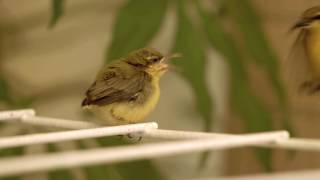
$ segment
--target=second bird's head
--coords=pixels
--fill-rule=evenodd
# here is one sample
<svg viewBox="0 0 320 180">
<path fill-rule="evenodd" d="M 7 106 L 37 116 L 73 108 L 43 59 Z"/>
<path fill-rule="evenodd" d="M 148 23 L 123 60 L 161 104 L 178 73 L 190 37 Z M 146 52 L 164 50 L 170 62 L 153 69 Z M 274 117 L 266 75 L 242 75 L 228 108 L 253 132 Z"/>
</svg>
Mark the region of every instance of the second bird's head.
<svg viewBox="0 0 320 180">
<path fill-rule="evenodd" d="M 151 48 L 144 48 L 131 52 L 129 55 L 125 60 L 125 62 L 133 66 L 139 70 L 144 71 L 154 76 L 160 76 L 164 74 L 167 71 L 169 67 L 168 60 L 174 57 L 178 57 L 176 55 L 168 56 L 164 56 L 159 52 Z"/>
<path fill-rule="evenodd" d="M 291 30 L 302 29 L 313 29 L 320 30 L 320 6 L 314 6 L 316 7 L 312 7 L 303 12 L 302 16 L 301 17 L 294 25 L 291 29 Z"/>
</svg>

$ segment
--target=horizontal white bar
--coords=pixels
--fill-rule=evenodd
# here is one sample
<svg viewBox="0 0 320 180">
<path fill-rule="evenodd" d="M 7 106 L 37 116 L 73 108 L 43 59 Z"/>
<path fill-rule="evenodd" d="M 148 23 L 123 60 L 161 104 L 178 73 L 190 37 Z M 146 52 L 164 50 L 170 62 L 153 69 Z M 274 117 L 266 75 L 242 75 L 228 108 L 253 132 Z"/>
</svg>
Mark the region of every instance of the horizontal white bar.
<svg viewBox="0 0 320 180">
<path fill-rule="evenodd" d="M 21 122 L 36 125 L 45 126 L 61 128 L 68 129 L 83 129 L 99 127 L 100 125 L 94 123 L 81 121 L 72 120 L 68 120 L 53 118 L 44 117 L 36 116 L 25 116 L 20 119 Z"/>
<path fill-rule="evenodd" d="M 112 163 L 135 160 L 149 158 L 158 158 L 164 156 L 173 155 L 192 152 L 203 151 L 211 149 L 214 150 L 246 146 L 259 143 L 268 143 L 283 139 L 287 139 L 289 134 L 285 131 L 279 131 L 281 132 L 260 133 L 241 136 L 232 138 L 222 139 L 195 139 L 176 142 L 171 142 L 140 145 L 133 145 L 108 148 L 101 148 L 97 149 L 68 152 L 62 152 L 50 154 L 33 155 L 22 157 L 2 158 L 0 162 L 0 177 L 12 175 L 17 175 L 25 173 L 63 168 L 69 168 L 73 167 L 103 163 Z"/>
<path fill-rule="evenodd" d="M 102 126 L 97 124 L 88 122 L 78 121 L 72 120 L 68 120 L 52 118 L 35 116 L 35 111 L 32 109 L 22 109 L 22 110 L 2 111 L 0 111 L 0 122 L 3 121 L 17 121 L 30 124 L 44 126 L 55 127 L 69 129 L 81 129 L 92 128 Z"/>
<path fill-rule="evenodd" d="M 3 121 L 7 121 L 21 119 L 22 117 L 26 117 L 33 116 L 35 115 L 35 111 L 31 109 L 24 109 L 22 110 L 5 111 L 0 111 L 0 122 Z"/>
<path fill-rule="evenodd" d="M 64 141 L 71 140 L 77 140 L 87 138 L 92 138 L 103 137 L 108 136 L 123 135 L 131 133 L 135 133 L 142 132 L 147 129 L 154 129 L 158 128 L 157 123 L 153 122 L 148 122 L 150 123 L 145 123 L 125 125 L 118 126 L 102 127 L 89 129 L 75 130 L 59 132 L 47 133 L 36 134 L 28 135 L 24 135 L 9 137 L 0 138 L 0 149 L 13 147 L 29 145 L 43 143 L 48 143 Z"/>
<path fill-rule="evenodd" d="M 209 138 L 232 138 L 242 136 L 247 134 L 239 135 L 232 134 L 212 133 L 196 132 L 188 131 L 166 130 L 156 129 L 154 130 L 147 130 L 143 132 L 142 136 L 144 137 L 157 138 L 172 139 L 176 139 Z M 254 146 L 262 147 L 275 148 L 289 149 L 294 150 L 315 151 L 320 151 L 320 140 L 316 139 L 293 138 L 292 138 L 288 139 L 286 139 L 279 141 L 270 143 L 256 144 Z"/>
<path fill-rule="evenodd" d="M 283 140 L 273 143 L 268 147 L 279 148 L 296 150 L 313 151 L 320 151 L 320 140 L 316 139 L 295 138 L 294 138 L 290 138 L 289 140 Z"/>
<path fill-rule="evenodd" d="M 166 130 L 158 129 L 156 130 L 148 130 L 144 131 L 142 135 L 145 137 L 155 138 L 172 139 L 182 139 L 201 138 L 219 138 L 236 137 L 239 135 L 227 134 L 219 133 L 215 133 L 209 132 L 211 133 L 201 132 L 188 131 L 172 130 Z"/>
</svg>

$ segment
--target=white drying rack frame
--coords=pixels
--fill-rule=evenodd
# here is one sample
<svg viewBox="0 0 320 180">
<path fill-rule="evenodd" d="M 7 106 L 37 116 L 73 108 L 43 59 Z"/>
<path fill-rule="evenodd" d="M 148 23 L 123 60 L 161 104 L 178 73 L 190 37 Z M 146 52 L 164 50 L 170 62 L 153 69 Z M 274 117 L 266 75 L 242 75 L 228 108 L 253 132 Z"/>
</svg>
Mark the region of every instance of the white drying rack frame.
<svg viewBox="0 0 320 180">
<path fill-rule="evenodd" d="M 98 148 L 89 150 L 80 150 L 37 155 L 30 155 L 18 157 L 5 157 L 0 159 L 0 177 L 12 175 L 17 175 L 32 172 L 62 168 L 68 168 L 101 163 L 113 163 L 166 156 L 194 152 L 234 148 L 248 146 L 255 146 L 271 148 L 281 148 L 297 150 L 320 151 L 320 140 L 312 139 L 290 138 L 288 131 L 276 131 L 238 135 L 217 133 L 210 133 L 187 131 L 166 130 L 158 129 L 158 125 L 154 122 L 106 127 L 102 127 L 93 123 L 71 120 L 67 120 L 36 116 L 34 110 L 30 109 L 23 110 L 5 111 L 0 112 L 0 122 L 18 122 L 42 126 L 63 128 L 68 130 L 64 131 L 26 135 L 20 135 L 0 138 L 0 150 L 6 148 L 31 145 L 34 144 L 58 142 L 70 140 L 78 140 L 88 138 L 105 137 L 109 136 L 133 134 L 144 137 L 163 139 L 174 139 L 177 141 L 162 142 L 146 144 L 130 145 L 115 147 Z"/>
</svg>

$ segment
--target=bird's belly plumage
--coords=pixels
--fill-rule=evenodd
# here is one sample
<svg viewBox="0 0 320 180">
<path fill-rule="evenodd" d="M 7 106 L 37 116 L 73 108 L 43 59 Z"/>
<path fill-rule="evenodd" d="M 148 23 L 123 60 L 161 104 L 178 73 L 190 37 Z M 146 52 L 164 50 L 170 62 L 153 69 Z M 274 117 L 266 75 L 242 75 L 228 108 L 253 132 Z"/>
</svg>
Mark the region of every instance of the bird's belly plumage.
<svg viewBox="0 0 320 180">
<path fill-rule="evenodd" d="M 160 94 L 160 92 L 158 88 L 157 90 L 155 90 L 145 102 L 141 104 L 120 103 L 114 106 L 111 112 L 112 113 L 116 116 L 118 116 L 122 118 L 127 123 L 136 123 L 142 121 L 155 107 L 158 101 Z"/>
<path fill-rule="evenodd" d="M 91 107 L 94 113 L 95 113 L 101 118 L 105 121 L 106 124 L 111 125 L 119 125 L 124 124 L 137 123 L 143 121 L 148 114 L 154 109 L 159 99 L 160 95 L 160 91 L 159 87 L 158 82 L 152 82 L 152 89 L 146 98 L 143 102 L 134 102 L 136 101 L 128 102 L 118 102 L 114 103 L 104 106 L 93 106 Z"/>
</svg>

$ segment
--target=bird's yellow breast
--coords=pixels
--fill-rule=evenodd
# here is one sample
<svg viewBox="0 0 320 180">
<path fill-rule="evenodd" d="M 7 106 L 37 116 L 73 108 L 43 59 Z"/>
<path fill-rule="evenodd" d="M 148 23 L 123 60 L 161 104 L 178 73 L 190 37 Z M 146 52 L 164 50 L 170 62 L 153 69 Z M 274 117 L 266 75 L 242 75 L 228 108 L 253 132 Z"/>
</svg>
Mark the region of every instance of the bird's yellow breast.
<svg viewBox="0 0 320 180">
<path fill-rule="evenodd" d="M 148 97 L 143 103 L 138 103 L 127 101 L 129 102 L 119 102 L 104 106 L 96 106 L 92 107 L 92 110 L 100 117 L 104 120 L 105 120 L 107 124 L 112 125 L 117 125 L 124 124 L 135 123 L 143 121 L 148 114 L 154 109 L 158 101 L 160 96 L 159 79 L 157 78 L 153 78 L 151 82 L 152 91 L 149 92 Z"/>
<path fill-rule="evenodd" d="M 319 27 L 315 27 L 313 28 L 307 33 L 305 41 L 306 52 L 309 59 L 310 67 L 314 78 L 320 79 L 320 29 L 320 25 L 316 25 L 319 26 Z"/>
</svg>

